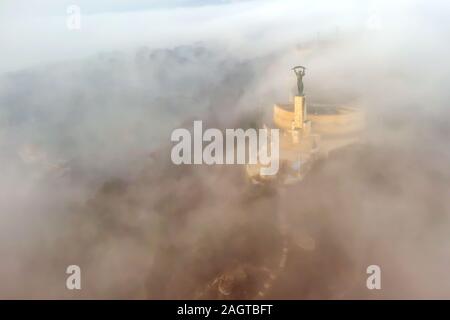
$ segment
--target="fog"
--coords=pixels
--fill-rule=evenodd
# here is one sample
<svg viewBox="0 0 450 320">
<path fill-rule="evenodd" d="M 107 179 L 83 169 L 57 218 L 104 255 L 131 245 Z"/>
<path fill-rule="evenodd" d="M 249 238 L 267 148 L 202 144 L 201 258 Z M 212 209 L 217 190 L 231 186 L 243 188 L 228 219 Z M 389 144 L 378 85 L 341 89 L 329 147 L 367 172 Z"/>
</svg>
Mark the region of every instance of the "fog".
<svg viewBox="0 0 450 320">
<path fill-rule="evenodd" d="M 330 1 L 183 1 L 101 2 L 5 1 L 0 6 L 0 222 L 0 298 L 205 298 L 205 290 L 218 274 L 243 265 L 252 270 L 273 264 L 285 239 L 291 244 L 286 266 L 266 294 L 270 298 L 450 298 L 450 284 L 445 276 L 450 264 L 449 214 L 450 168 L 448 92 L 449 25 L 445 12 L 449 5 L 443 1 L 343 1 L 338 3 Z M 317 164 L 303 181 L 289 187 L 278 185 L 263 191 L 249 187 L 241 166 L 174 166 L 170 159 L 170 133 L 179 126 L 191 128 L 193 120 L 203 120 L 208 126 L 222 128 L 245 127 L 269 121 L 273 103 L 289 101 L 296 85 L 292 66 L 306 65 L 305 90 L 308 101 L 356 104 L 365 110 L 367 124 L 360 144 L 342 150 Z M 82 291 L 66 290 L 66 268 L 73 263 L 82 269 Z M 369 291 L 366 287 L 366 268 L 373 263 L 382 269 L 382 290 Z M 66 10 L 68 4 L 78 4 L 81 10 L 81 30 L 68 30 Z M 289 222 L 286 236 L 277 229 L 281 214 Z M 314 249 L 305 249 L 305 238 L 314 240 Z"/>
</svg>

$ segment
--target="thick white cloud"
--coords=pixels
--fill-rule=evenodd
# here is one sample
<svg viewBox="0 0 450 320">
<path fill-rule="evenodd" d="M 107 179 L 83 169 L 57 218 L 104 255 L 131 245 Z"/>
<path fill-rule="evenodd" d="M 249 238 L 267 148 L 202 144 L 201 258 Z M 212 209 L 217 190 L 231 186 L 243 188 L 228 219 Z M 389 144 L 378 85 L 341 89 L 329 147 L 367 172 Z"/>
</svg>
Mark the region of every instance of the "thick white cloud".
<svg viewBox="0 0 450 320">
<path fill-rule="evenodd" d="M 426 5 L 421 1 L 398 1 L 394 3 L 387 1 L 320 1 L 308 2 L 288 0 L 284 1 L 250 1 L 246 2 L 198 1 L 177 1 L 173 2 L 147 1 L 142 3 L 119 1 L 78 1 L 82 16 L 81 31 L 69 31 L 66 26 L 66 7 L 74 2 L 46 1 L 2 1 L 0 13 L 0 44 L 2 48 L 2 59 L 0 63 L 0 72 L 11 71 L 46 62 L 84 57 L 102 50 L 122 49 L 144 44 L 154 47 L 162 47 L 195 41 L 212 40 L 226 44 L 231 49 L 246 52 L 274 48 L 336 30 L 345 31 L 360 30 L 364 28 L 382 28 L 387 36 L 392 30 L 413 31 L 416 24 L 428 28 L 434 26 L 444 29 L 447 22 L 440 9 L 441 5 L 445 6 L 445 1 L 434 6 Z M 162 8 L 158 5 L 162 3 L 166 3 Z"/>
<path fill-rule="evenodd" d="M 308 97 L 338 100 L 347 94 L 358 97 L 367 108 L 370 127 L 368 136 L 375 145 L 390 150 L 381 155 L 394 163 L 389 175 L 399 182 L 396 195 L 384 194 L 384 189 L 366 183 L 364 170 L 354 173 L 347 162 L 332 164 L 331 171 L 348 179 L 343 188 L 352 194 L 365 190 L 363 212 L 347 211 L 352 230 L 359 230 L 361 244 L 385 229 L 383 244 L 400 240 L 404 264 L 400 264 L 423 282 L 418 292 L 427 287 L 424 275 L 410 267 L 411 260 L 423 267 L 410 242 L 421 229 L 426 211 L 446 211 L 448 207 L 433 186 L 435 174 L 445 179 L 448 175 L 447 119 L 448 91 L 449 22 L 445 12 L 447 1 L 243 1 L 138 1 L 11 1 L 0 2 L 0 73 L 21 70 L 0 78 L 0 251 L 6 252 L 6 263 L 0 264 L 0 296 L 53 296 L 46 288 L 61 288 L 51 275 L 55 255 L 62 254 L 55 239 L 93 232 L 88 220 L 81 232 L 59 224 L 67 212 L 79 214 L 80 206 L 106 178 L 134 173 L 148 153 L 169 141 L 169 129 L 192 117 L 207 117 L 212 114 L 221 120 L 234 116 L 233 111 L 251 110 L 260 105 L 270 107 L 273 102 L 287 100 L 294 80 L 289 68 L 300 62 L 308 67 L 306 86 Z M 100 237 L 84 249 L 105 252 L 106 262 L 122 255 L 129 270 L 148 270 L 147 262 L 141 263 L 149 249 L 132 237 L 120 245 Z M 152 210 L 160 194 L 159 186 L 140 190 L 144 209 L 133 216 L 121 211 L 122 202 L 118 201 L 115 219 L 119 230 L 135 224 L 142 228 L 139 217 L 151 220 L 156 216 Z M 428 238 L 424 245 L 432 257 L 428 262 L 443 275 L 449 268 L 437 262 L 446 260 L 447 233 L 438 229 L 434 236 L 441 242 Z M 66 28 L 66 4 L 78 3 L 82 11 L 82 30 L 72 32 Z M 409 162 L 399 149 L 433 158 L 424 162 L 427 170 L 410 170 L 401 164 Z M 60 173 L 59 161 L 71 163 L 75 179 L 45 179 L 48 172 Z M 395 221 L 408 221 L 412 231 L 397 236 L 390 215 L 395 208 L 399 213 Z M 186 185 L 168 181 L 165 187 L 170 195 L 173 188 L 183 195 L 196 188 L 186 176 Z M 104 273 L 102 281 L 116 285 L 115 290 L 99 289 L 98 296 L 113 295 L 123 286 L 113 275 Z M 193 222 L 207 215 L 195 212 L 194 218 L 184 232 L 191 235 L 200 227 Z M 226 180 L 224 188 L 217 188 L 217 202 L 225 203 L 221 190 L 233 190 Z M 356 260 L 361 253 L 349 243 L 343 245 Z M 34 259 L 41 261 L 34 276 L 27 263 Z M 427 201 L 413 201 L 416 193 L 435 203 L 434 209 Z M 336 224 L 345 229 L 348 222 L 339 215 Z M 441 285 L 438 293 L 449 294 L 448 285 Z M 377 117 L 390 119 L 394 122 L 380 125 Z M 342 194 L 343 204 L 354 205 L 350 198 Z M 95 258 L 91 265 L 102 265 L 108 263 Z M 323 203 L 333 208 L 334 197 Z M 201 224 L 202 228 L 214 230 L 214 226 Z M 219 219 L 227 220 L 226 215 L 218 212 Z M 333 185 L 325 181 L 334 195 Z M 77 243 L 69 247 L 77 251 Z M 369 172 L 378 172 L 368 165 Z M 51 257 L 41 257 L 42 251 Z M 38 279 L 36 283 L 23 280 Z M 445 193 L 445 186 L 437 191 Z"/>
</svg>

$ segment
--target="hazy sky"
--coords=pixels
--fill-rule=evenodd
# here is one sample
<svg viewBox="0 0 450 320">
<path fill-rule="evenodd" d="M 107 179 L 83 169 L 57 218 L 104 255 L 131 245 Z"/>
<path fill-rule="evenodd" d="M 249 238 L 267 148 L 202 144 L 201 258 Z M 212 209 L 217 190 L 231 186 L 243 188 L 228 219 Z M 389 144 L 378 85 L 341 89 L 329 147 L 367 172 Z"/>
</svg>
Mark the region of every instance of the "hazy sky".
<svg viewBox="0 0 450 320">
<path fill-rule="evenodd" d="M 141 260 L 154 253 L 133 234 L 124 238 L 108 237 L 110 230 L 104 227 L 105 236 L 93 239 L 87 247 L 74 242 L 70 234 L 87 238 L 96 233 L 97 217 L 72 228 L 54 218 L 86 212 L 83 206 L 92 196 L 92 191 L 112 177 L 132 177 L 128 171 L 138 170 L 150 153 L 170 142 L 170 130 L 193 118 L 206 119 L 213 115 L 222 120 L 238 111 L 254 110 L 264 103 L 269 114 L 273 103 L 287 101 L 296 77 L 289 69 L 294 65 L 304 63 L 308 68 L 305 84 L 308 99 L 328 97 L 335 104 L 346 92 L 359 98 L 368 115 L 368 136 L 375 148 L 364 162 L 359 155 L 332 164 L 330 177 L 312 187 L 311 199 L 327 190 L 328 196 L 309 204 L 329 207 L 332 214 L 343 203 L 357 209 L 347 210 L 345 205 L 334 215 L 337 225 L 360 236 L 343 243 L 355 261 L 363 254 L 362 247 L 375 248 L 388 260 L 392 260 L 384 251 L 389 247 L 402 260 L 394 270 L 395 279 L 405 270 L 419 285 L 410 293 L 420 297 L 439 288 L 435 295 L 449 297 L 450 286 L 440 280 L 448 273 L 448 241 L 449 205 L 444 196 L 450 189 L 448 134 L 449 68 L 449 1 L 402 0 L 394 1 L 328 0 L 308 1 L 286 0 L 240 1 L 87 0 L 75 1 L 49 0 L 0 0 L 0 161 L 0 259 L 0 297 L 45 297 L 60 294 L 61 284 L 55 274 L 64 276 L 64 268 L 56 269 L 54 263 L 68 248 L 86 250 L 92 257 L 93 275 L 99 279 L 99 296 L 115 295 L 124 288 L 137 289 L 122 276 L 124 270 L 138 276 L 141 271 L 152 272 Z M 160 183 L 135 189 L 142 204 L 130 210 L 119 197 L 111 202 L 118 211 L 110 216 L 119 233 L 134 224 L 148 236 L 148 224 L 139 220 L 160 217 L 157 206 L 168 195 L 188 194 L 199 186 L 198 181 L 172 182 L 170 174 L 164 189 Z M 67 6 L 77 4 L 81 11 L 81 30 L 67 29 Z M 208 217 L 212 204 L 206 201 L 184 230 L 186 234 L 197 234 L 197 219 Z M 224 190 L 237 190 L 224 178 L 224 186 L 209 189 L 216 193 L 217 204 L 235 203 Z M 102 266 L 110 270 L 109 262 L 117 267 L 117 274 L 103 273 Z M 242 215 L 238 209 L 229 224 L 240 223 Z M 204 230 L 215 234 L 215 225 L 200 223 Z M 305 206 L 294 195 L 292 210 Z M 69 169 L 69 174 L 58 176 L 64 167 Z M 342 186 L 337 185 L 334 176 L 341 176 Z M 220 211 L 214 211 L 223 220 L 229 219 Z M 158 173 L 159 169 L 150 166 L 147 171 Z M 435 283 L 428 284 L 429 274 L 433 275 Z M 60 242 L 59 235 L 67 236 L 66 242 Z M 429 254 L 425 260 L 418 248 Z M 183 233 L 175 239 L 183 244 Z M 336 190 L 348 190 L 341 197 Z M 142 278 L 135 277 L 136 284 L 142 284 Z M 352 163 L 362 165 L 356 172 Z M 111 281 L 119 290 L 110 289 Z"/>
</svg>

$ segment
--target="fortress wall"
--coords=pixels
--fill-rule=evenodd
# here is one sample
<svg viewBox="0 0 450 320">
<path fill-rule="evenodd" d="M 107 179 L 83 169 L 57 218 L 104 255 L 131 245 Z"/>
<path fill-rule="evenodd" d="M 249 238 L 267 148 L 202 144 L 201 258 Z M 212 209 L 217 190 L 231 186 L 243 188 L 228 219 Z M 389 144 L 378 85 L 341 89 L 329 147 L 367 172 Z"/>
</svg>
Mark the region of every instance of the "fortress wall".
<svg viewBox="0 0 450 320">
<path fill-rule="evenodd" d="M 292 123 L 295 119 L 293 111 L 289 111 L 285 109 L 286 107 L 284 106 L 275 104 L 274 106 L 273 113 L 273 120 L 276 126 L 282 129 L 289 130 L 291 129 L 292 125 Z"/>
</svg>

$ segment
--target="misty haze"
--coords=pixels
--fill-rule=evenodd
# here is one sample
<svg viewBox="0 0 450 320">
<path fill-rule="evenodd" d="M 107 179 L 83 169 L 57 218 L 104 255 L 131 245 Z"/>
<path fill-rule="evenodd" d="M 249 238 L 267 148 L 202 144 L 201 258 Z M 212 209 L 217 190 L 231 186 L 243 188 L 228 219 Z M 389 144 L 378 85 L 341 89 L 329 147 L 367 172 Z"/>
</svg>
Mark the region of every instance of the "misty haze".
<svg viewBox="0 0 450 320">
<path fill-rule="evenodd" d="M 107 1 L 5 0 L 0 6 L 0 299 L 444 299 L 450 299 L 450 146 L 450 90 L 449 2 L 441 1 L 263 1 L 135 0 Z M 246 165 L 176 165 L 171 159 L 171 133 L 178 128 L 192 129 L 194 121 L 201 120 L 205 128 L 277 129 L 281 137 L 280 169 L 275 177 L 258 177 L 259 169 Z M 66 269 L 73 264 L 81 268 L 81 290 L 68 290 Z M 381 269 L 381 289 L 369 289 L 367 267 L 375 265 Z M 306 66 L 304 77 L 292 70 L 295 66 Z M 345 110 L 356 124 L 338 117 Z M 349 134 L 349 125 L 359 128 Z"/>
</svg>

